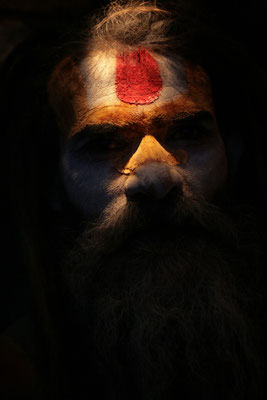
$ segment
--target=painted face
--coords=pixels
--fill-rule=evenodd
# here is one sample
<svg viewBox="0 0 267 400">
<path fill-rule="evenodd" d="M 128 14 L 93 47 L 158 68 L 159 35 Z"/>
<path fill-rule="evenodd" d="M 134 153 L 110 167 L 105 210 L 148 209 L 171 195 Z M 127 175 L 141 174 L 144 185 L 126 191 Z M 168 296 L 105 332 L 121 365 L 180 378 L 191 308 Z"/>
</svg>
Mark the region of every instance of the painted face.
<svg viewBox="0 0 267 400">
<path fill-rule="evenodd" d="M 48 88 L 51 104 L 56 113 L 62 133 L 62 142 L 60 166 L 62 179 L 70 201 L 89 219 L 99 216 L 112 200 L 120 195 L 125 201 L 144 200 L 158 201 L 166 197 L 174 189 L 178 189 L 185 196 L 192 196 L 191 188 L 200 195 L 210 200 L 225 184 L 227 172 L 227 164 L 223 142 L 217 127 L 208 77 L 199 66 L 191 65 L 180 57 L 170 58 L 153 54 L 145 49 L 138 49 L 134 51 L 118 53 L 111 51 L 108 55 L 95 50 L 77 66 L 68 58 L 62 61 L 55 69 L 50 79 Z"/>
</svg>

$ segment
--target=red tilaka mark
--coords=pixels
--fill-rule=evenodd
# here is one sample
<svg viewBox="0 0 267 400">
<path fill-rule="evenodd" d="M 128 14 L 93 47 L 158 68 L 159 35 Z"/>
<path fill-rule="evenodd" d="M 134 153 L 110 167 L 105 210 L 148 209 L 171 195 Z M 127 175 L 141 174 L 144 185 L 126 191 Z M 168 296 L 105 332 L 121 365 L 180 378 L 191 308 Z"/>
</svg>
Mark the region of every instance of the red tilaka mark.
<svg viewBox="0 0 267 400">
<path fill-rule="evenodd" d="M 115 82 L 117 95 L 120 100 L 127 103 L 139 105 L 149 104 L 157 100 L 162 89 L 162 80 L 158 66 L 151 54 L 145 49 L 139 49 L 134 52 L 128 52 L 117 55 L 116 74 Z"/>
</svg>

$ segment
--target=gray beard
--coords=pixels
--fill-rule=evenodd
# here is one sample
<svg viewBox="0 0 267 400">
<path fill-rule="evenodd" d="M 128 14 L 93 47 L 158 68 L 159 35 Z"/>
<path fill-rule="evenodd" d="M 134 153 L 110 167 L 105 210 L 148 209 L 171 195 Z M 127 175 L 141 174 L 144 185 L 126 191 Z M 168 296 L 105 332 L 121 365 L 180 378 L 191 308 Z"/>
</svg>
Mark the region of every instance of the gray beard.
<svg viewBox="0 0 267 400">
<path fill-rule="evenodd" d="M 234 223 L 218 208 L 198 198 L 176 198 L 157 209 L 148 211 L 135 204 L 124 204 L 122 198 L 118 198 L 105 211 L 100 219 L 86 228 L 62 263 L 62 274 L 66 286 L 70 304 L 74 305 L 70 312 L 70 319 L 82 334 L 78 336 L 79 345 L 73 350 L 83 353 L 87 366 L 82 375 L 90 388 L 96 379 L 104 382 L 103 398 L 152 399 L 171 399 L 178 395 L 183 398 L 194 395 L 219 399 L 241 399 L 249 397 L 249 393 L 255 397 L 259 372 L 258 357 L 255 347 L 253 313 L 256 302 L 254 281 L 256 260 L 254 250 L 242 243 L 238 224 Z"/>
</svg>

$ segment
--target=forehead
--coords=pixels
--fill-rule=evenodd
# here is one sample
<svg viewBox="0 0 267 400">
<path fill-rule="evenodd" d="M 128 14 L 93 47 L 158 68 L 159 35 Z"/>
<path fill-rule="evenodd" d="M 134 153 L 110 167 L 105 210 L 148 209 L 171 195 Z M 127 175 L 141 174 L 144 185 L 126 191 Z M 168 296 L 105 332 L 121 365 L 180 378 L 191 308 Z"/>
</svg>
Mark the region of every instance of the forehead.
<svg viewBox="0 0 267 400">
<path fill-rule="evenodd" d="M 129 104 L 142 105 L 147 105 L 156 102 L 158 106 L 164 104 L 170 99 L 180 96 L 188 90 L 185 66 L 183 61 L 180 57 L 170 58 L 153 54 L 145 49 L 136 49 L 138 50 L 121 53 L 111 51 L 107 54 L 100 51 L 94 52 L 82 61 L 79 67 L 82 77 L 86 85 L 87 98 L 89 107 L 111 105 L 120 105 L 122 100 Z M 122 92 L 128 89 L 137 90 L 149 91 L 153 97 L 153 82 L 156 87 L 158 94 L 149 101 L 141 101 L 130 99 L 125 101 L 125 97 Z"/>
<path fill-rule="evenodd" d="M 55 111 L 60 127 L 67 136 L 73 135 L 81 130 L 87 125 L 108 123 L 120 126 L 131 124 L 150 124 L 159 119 L 166 121 L 203 111 L 214 113 L 209 78 L 201 67 L 190 63 L 178 56 L 170 57 L 154 54 L 144 49 L 140 49 L 134 52 L 119 53 L 114 51 L 107 52 L 93 51 L 78 64 L 74 63 L 70 57 L 66 58 L 57 65 L 52 73 L 48 83 L 48 90 L 50 103 Z"/>
</svg>

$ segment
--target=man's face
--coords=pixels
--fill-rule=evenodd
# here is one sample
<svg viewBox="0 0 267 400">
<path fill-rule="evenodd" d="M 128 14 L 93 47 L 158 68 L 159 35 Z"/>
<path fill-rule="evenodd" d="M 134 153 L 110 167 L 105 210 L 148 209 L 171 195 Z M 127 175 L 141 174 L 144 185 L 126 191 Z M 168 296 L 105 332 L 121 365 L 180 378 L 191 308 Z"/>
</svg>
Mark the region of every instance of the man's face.
<svg viewBox="0 0 267 400">
<path fill-rule="evenodd" d="M 186 198 L 193 195 L 188 189 L 188 183 L 199 196 L 211 200 L 215 194 L 224 187 L 227 173 L 227 163 L 223 142 L 217 127 L 208 77 L 200 67 L 191 65 L 179 57 L 174 59 L 152 54 L 143 48 L 132 52 L 112 52 L 104 54 L 98 51 L 92 51 L 77 68 L 69 59 L 62 62 L 52 76 L 49 87 L 51 102 L 59 117 L 59 123 L 65 135 L 62 141 L 60 166 L 63 183 L 71 203 L 89 219 L 97 218 L 116 197 L 123 199 L 123 203 L 134 201 L 157 204 L 175 190 Z"/>
</svg>

